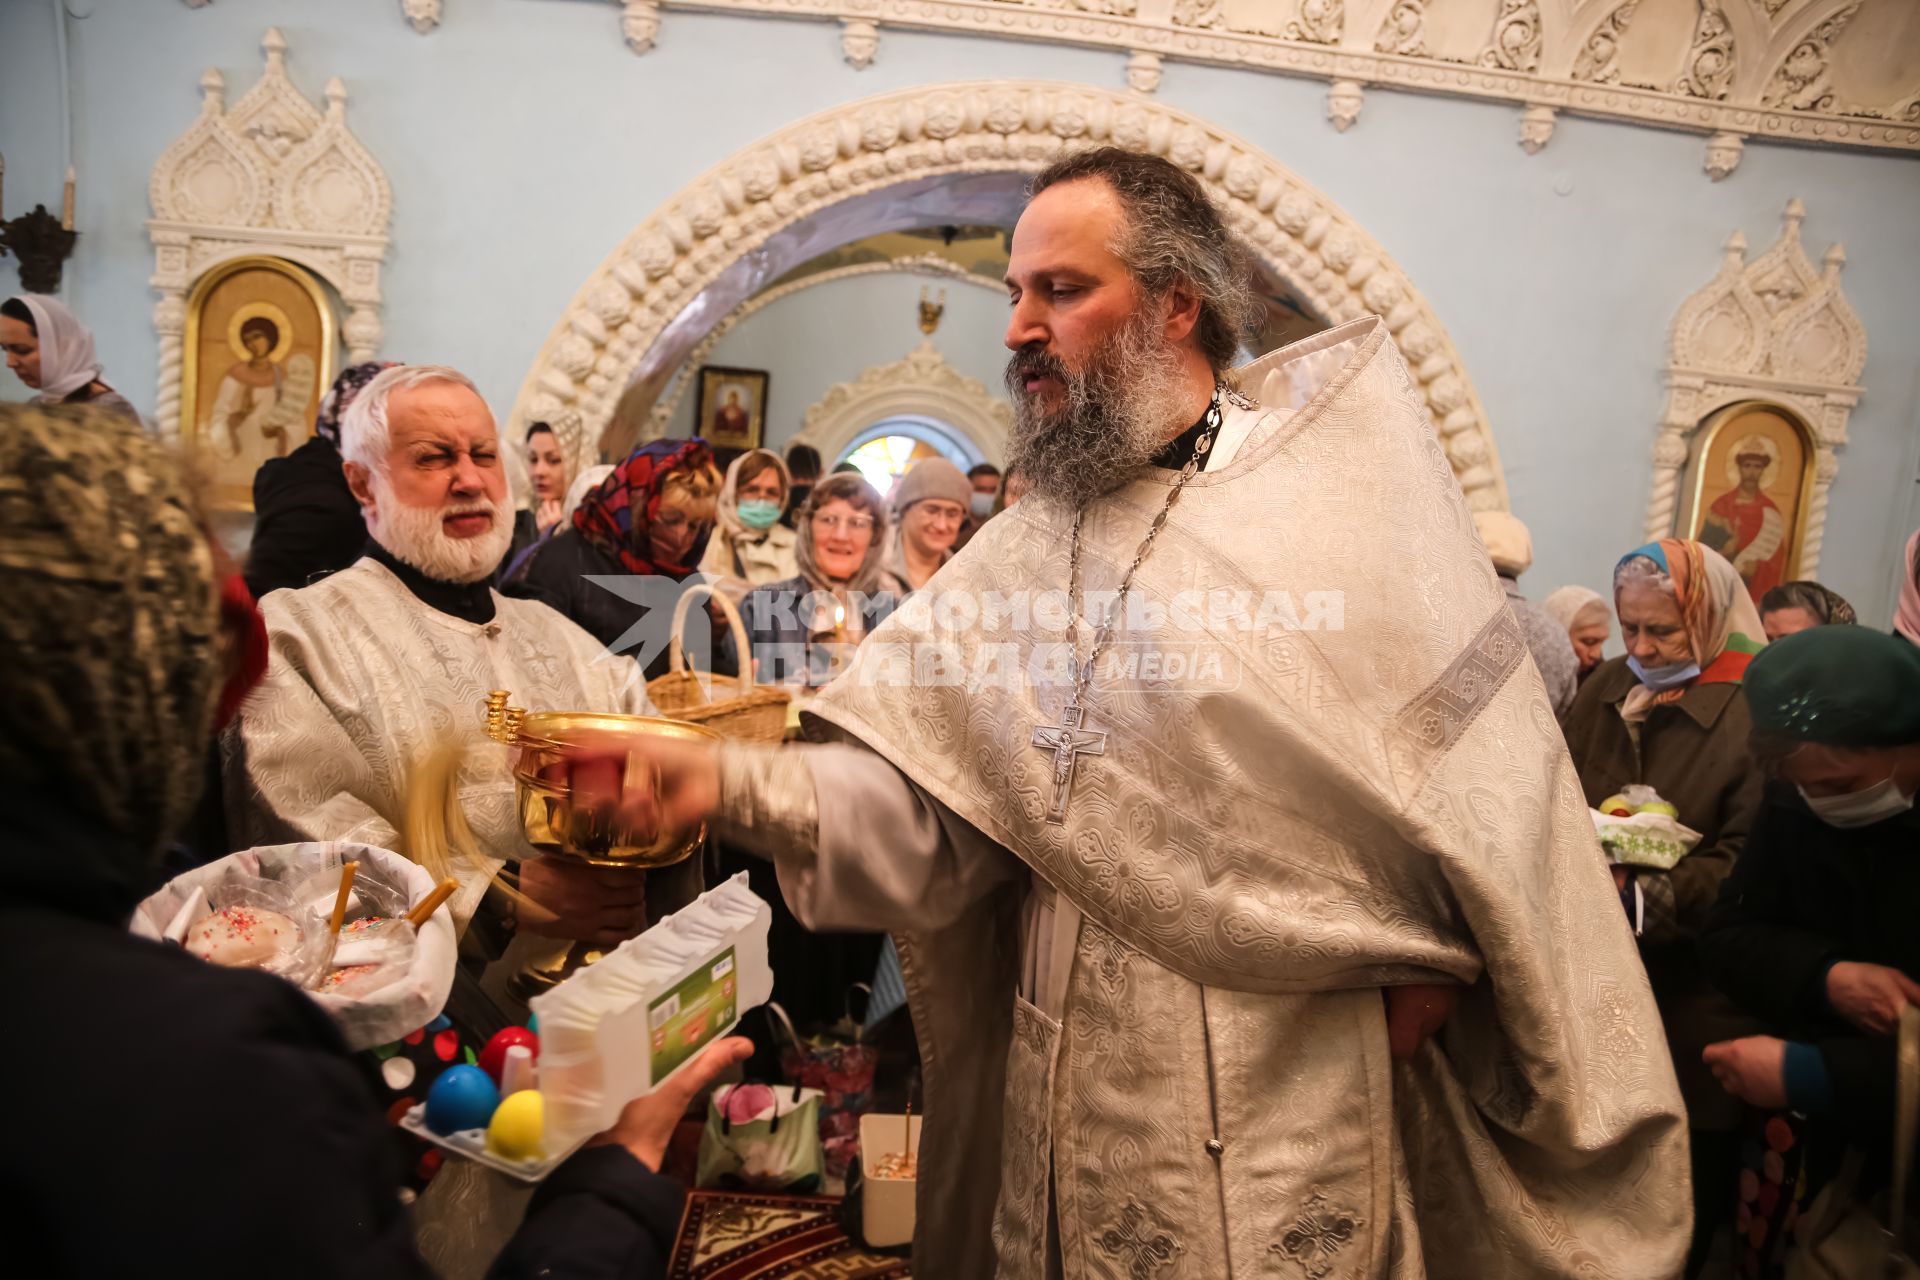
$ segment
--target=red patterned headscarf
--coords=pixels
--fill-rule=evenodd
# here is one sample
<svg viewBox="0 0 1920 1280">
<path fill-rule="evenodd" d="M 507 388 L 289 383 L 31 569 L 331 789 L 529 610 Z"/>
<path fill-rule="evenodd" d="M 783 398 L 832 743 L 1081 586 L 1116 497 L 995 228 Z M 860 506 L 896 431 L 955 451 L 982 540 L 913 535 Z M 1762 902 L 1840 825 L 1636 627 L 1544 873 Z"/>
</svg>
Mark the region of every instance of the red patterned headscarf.
<svg viewBox="0 0 1920 1280">
<path fill-rule="evenodd" d="M 618 464 L 600 485 L 586 494 L 572 518 L 575 527 L 586 541 L 617 560 L 628 573 L 685 577 L 698 564 L 705 549 L 706 534 L 695 540 L 685 565 L 657 563 L 651 557 L 648 537 L 651 523 L 659 512 L 666 481 L 674 472 L 713 469 L 712 452 L 699 440 L 659 440 L 643 445 Z"/>
</svg>

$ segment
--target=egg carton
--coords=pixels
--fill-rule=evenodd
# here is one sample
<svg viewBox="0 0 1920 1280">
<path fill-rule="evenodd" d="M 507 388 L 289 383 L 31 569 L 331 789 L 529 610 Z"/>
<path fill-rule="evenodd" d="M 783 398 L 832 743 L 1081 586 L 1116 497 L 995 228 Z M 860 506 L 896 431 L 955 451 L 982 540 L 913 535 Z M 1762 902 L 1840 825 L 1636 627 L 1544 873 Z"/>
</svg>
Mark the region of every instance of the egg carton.
<svg viewBox="0 0 1920 1280">
<path fill-rule="evenodd" d="M 444 1135 L 434 1132 L 425 1123 L 426 1103 L 420 1103 L 409 1109 L 400 1119 L 400 1127 L 447 1152 L 495 1170 L 522 1182 L 536 1185 L 584 1144 L 584 1137 L 558 1153 L 517 1160 L 507 1158 L 488 1148 L 486 1129 L 466 1129 Z"/>
</svg>

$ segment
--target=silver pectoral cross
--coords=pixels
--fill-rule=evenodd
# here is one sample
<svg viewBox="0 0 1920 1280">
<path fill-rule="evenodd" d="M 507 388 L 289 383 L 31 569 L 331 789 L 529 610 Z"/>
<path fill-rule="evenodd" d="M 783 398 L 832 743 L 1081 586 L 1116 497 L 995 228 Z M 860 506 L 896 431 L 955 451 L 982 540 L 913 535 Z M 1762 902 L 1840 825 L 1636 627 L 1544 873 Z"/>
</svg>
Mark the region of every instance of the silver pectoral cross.
<svg viewBox="0 0 1920 1280">
<path fill-rule="evenodd" d="M 1075 701 L 1070 701 L 1063 710 L 1060 725 L 1039 725 L 1032 732 L 1031 745 L 1047 750 L 1053 754 L 1054 798 L 1046 818 L 1051 824 L 1063 824 L 1079 754 L 1101 755 L 1105 754 L 1106 732 L 1080 728 L 1084 710 Z"/>
</svg>

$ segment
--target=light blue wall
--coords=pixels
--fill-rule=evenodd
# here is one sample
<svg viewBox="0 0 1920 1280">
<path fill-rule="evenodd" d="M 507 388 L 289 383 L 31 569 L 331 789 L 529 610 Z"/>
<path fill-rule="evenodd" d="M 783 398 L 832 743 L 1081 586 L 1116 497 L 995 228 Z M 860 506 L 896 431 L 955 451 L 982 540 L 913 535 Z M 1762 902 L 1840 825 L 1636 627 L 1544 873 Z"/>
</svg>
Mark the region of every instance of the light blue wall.
<svg viewBox="0 0 1920 1280">
<path fill-rule="evenodd" d="M 622 236 L 698 173 L 782 125 L 835 104 L 914 84 L 994 77 L 1049 78 L 1118 87 L 1123 58 L 1113 54 L 886 30 L 875 66 L 857 73 L 840 61 L 836 26 L 668 12 L 656 51 L 636 58 L 618 38 L 618 8 L 604 0 L 452 0 L 442 29 L 424 38 L 407 29 L 393 0 L 224 0 L 194 11 L 172 0 L 90 0 L 90 17 L 69 22 L 83 247 L 69 270 L 68 299 L 95 329 L 110 378 L 146 409 L 155 395 L 145 180 L 155 156 L 195 116 L 199 72 L 218 65 L 236 97 L 257 77 L 262 30 L 284 29 L 295 83 L 316 96 L 329 74 L 348 81 L 350 120 L 387 166 L 395 191 L 394 245 L 386 272 L 388 354 L 461 364 L 504 409 L 571 294 Z M 1353 130 L 1339 135 L 1324 121 L 1324 84 L 1228 70 L 1169 65 L 1159 98 L 1234 130 L 1345 206 L 1389 251 L 1445 322 L 1489 412 L 1517 512 L 1532 525 L 1539 557 L 1526 583 L 1536 597 L 1565 580 L 1603 586 L 1609 562 L 1640 539 L 1666 329 L 1680 300 L 1713 271 L 1723 237 L 1738 226 L 1758 248 L 1770 242 L 1790 196 L 1807 201 L 1806 237 L 1816 256 L 1835 238 L 1849 248 L 1848 290 L 1873 347 L 1830 510 L 1822 577 L 1884 624 L 1900 536 L 1920 514 L 1913 497 L 1920 413 L 1915 334 L 1920 328 L 1920 163 L 1913 159 L 1752 143 L 1737 174 L 1717 185 L 1704 178 L 1700 137 L 1564 117 L 1548 149 L 1530 158 L 1518 148 L 1516 108 L 1374 91 Z M 0 2 L 0 149 L 8 156 L 7 206 L 59 200 L 51 0 Z"/>
<path fill-rule="evenodd" d="M 848 278 L 818 285 L 777 301 L 743 320 L 717 344 L 708 364 L 767 370 L 770 375 L 767 444 L 778 448 L 799 431 L 803 414 L 835 384 L 855 379 L 867 368 L 900 360 L 924 339 L 917 325 L 921 287 L 942 288 L 923 277 L 891 274 Z M 947 308 L 933 341 L 947 362 L 960 372 L 982 382 L 991 394 L 1002 399 L 1001 376 L 1008 353 L 1000 341 L 1008 317 L 1005 296 L 970 285 L 947 283 Z M 671 434 L 690 434 L 698 386 L 690 388 L 672 419 Z"/>
</svg>

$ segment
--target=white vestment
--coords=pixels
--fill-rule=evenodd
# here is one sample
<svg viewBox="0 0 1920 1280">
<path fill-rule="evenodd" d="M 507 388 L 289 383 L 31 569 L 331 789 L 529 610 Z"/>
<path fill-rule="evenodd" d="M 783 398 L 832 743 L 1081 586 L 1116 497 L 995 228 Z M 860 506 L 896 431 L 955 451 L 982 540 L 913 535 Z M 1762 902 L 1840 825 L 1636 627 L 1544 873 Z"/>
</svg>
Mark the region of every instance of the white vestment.
<svg viewBox="0 0 1920 1280">
<path fill-rule="evenodd" d="M 485 737 L 484 700 L 491 690 L 507 690 L 514 705 L 533 711 L 590 711 L 649 714 L 644 684 L 631 657 L 609 654 L 592 636 L 545 604 L 493 594 L 495 617 L 485 624 L 471 623 L 428 606 L 377 560 L 365 558 L 309 587 L 271 592 L 261 603 L 272 649 L 267 673 L 227 737 L 228 806 L 235 837 L 251 844 L 301 840 L 354 840 L 397 848 L 411 767 L 434 747 L 463 739 L 468 751 L 457 796 L 484 858 L 482 867 L 455 869 L 463 881 L 450 906 L 462 930 L 501 864 L 534 855 L 523 837 L 506 747 Z"/>
<path fill-rule="evenodd" d="M 1649 1278 L 1677 1275 L 1690 1223 L 1684 1121 L 1660 1023 L 1544 691 L 1408 373 L 1377 319 L 1319 334 L 1241 372 L 1239 385 L 1269 409 L 1229 411 L 1218 456 L 1185 490 L 1133 585 L 1159 619 L 1125 626 L 1115 644 L 1228 658 L 1227 681 L 1100 677 L 1088 692 L 1084 727 L 1105 734 L 1104 753 L 1078 759 L 1063 823 L 1047 821 L 1061 777 L 1033 731 L 1064 722 L 1065 684 L 978 680 L 997 645 L 1026 652 L 1065 637 L 937 602 L 957 588 L 980 600 L 1067 589 L 1071 515 L 1030 498 L 988 526 L 864 644 L 853 668 L 812 703 L 810 729 L 846 744 L 773 751 L 731 746 L 723 753 L 723 834 L 774 855 L 795 914 L 813 927 L 882 927 L 896 932 L 923 1059 L 925 1090 L 914 1273 L 925 1280 L 1164 1279 Z M 1166 498 L 1172 473 L 1157 471 L 1087 508 L 1081 571 L 1086 592 L 1113 591 Z M 1444 1031 L 1407 1064 L 1389 1059 L 1381 986 L 1460 983 L 1460 1004 Z M 1315 630 L 1263 601 L 1340 592 L 1341 621 Z M 1185 594 L 1250 596 L 1252 603 L 1180 630 Z"/>
</svg>

